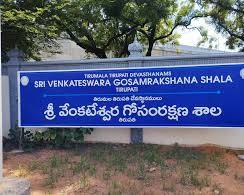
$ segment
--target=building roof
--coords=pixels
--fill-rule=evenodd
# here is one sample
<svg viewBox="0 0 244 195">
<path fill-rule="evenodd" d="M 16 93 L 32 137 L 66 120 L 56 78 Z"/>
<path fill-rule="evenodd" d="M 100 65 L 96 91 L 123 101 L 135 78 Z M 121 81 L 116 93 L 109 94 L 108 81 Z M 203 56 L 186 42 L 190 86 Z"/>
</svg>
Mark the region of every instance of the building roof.
<svg viewBox="0 0 244 195">
<path fill-rule="evenodd" d="M 171 52 L 181 54 L 190 54 L 194 55 L 205 54 L 215 54 L 232 53 L 230 52 L 222 51 L 208 48 L 204 48 L 192 46 L 184 45 L 178 45 L 166 44 L 164 45 L 156 45 L 154 48 L 154 50 L 157 50 Z"/>
<path fill-rule="evenodd" d="M 160 44 L 155 44 L 153 48 L 152 55 L 153 56 L 171 56 L 192 55 L 217 54 L 234 53 L 232 52 L 227 52 L 218 50 L 203 48 L 191 46 L 183 45 L 176 45 L 168 44 L 164 45 Z M 78 46 L 73 42 L 69 40 L 64 39 L 60 41 L 61 48 L 60 46 L 61 53 L 60 54 L 50 55 L 44 52 L 42 55 L 42 57 L 44 61 L 53 60 L 80 60 L 90 58 L 96 58 L 95 56 L 91 54 L 91 55 L 86 53 L 85 50 Z"/>
</svg>

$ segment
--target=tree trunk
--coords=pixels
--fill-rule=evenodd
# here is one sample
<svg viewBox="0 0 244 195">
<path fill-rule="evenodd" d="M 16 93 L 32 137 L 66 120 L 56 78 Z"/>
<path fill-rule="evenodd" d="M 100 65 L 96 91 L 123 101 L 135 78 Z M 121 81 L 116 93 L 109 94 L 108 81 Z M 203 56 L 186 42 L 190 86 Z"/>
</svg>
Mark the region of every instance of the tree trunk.
<svg viewBox="0 0 244 195">
<path fill-rule="evenodd" d="M 147 54 L 146 52 L 146 56 L 151 56 L 152 55 L 152 51 L 154 43 L 154 40 L 149 40 Z"/>
<path fill-rule="evenodd" d="M 107 56 L 105 50 L 101 49 L 102 48 L 91 47 L 88 49 L 86 49 L 86 51 L 94 54 L 99 58 L 107 58 Z"/>
<path fill-rule="evenodd" d="M 104 52 L 98 52 L 94 53 L 98 58 L 107 58 L 106 53 Z"/>
</svg>

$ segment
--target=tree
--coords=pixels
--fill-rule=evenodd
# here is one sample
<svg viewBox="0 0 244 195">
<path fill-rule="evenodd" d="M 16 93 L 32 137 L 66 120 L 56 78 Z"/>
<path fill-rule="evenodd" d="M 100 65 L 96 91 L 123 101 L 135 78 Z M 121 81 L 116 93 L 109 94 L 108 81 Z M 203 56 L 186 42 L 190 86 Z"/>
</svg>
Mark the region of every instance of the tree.
<svg viewBox="0 0 244 195">
<path fill-rule="evenodd" d="M 153 45 L 157 42 L 165 43 L 169 42 L 176 43 L 179 35 L 174 32 L 179 27 L 188 27 L 193 19 L 201 16 L 195 9 L 194 2 L 178 0 L 179 1 L 169 0 L 78 0 L 74 1 L 66 0 L 16 0 L 8 0 L 1 4 L 3 12 L 3 21 L 2 25 L 4 42 L 3 44 L 4 52 L 16 46 L 23 50 L 27 58 L 31 58 L 38 59 L 38 55 L 43 48 L 52 52 L 54 52 L 52 45 L 58 46 L 56 40 L 61 36 L 73 41 L 87 52 L 95 55 L 99 58 L 107 58 L 108 55 L 118 57 L 128 56 L 128 44 L 132 42 L 136 34 L 147 49 L 146 55 L 151 56 Z"/>
<path fill-rule="evenodd" d="M 209 20 L 209 22 L 215 26 L 217 31 L 223 34 L 227 37 L 227 40 L 226 45 L 228 45 L 230 49 L 238 48 L 242 51 L 244 51 L 244 1 L 242 0 L 197 0 L 198 4 L 200 5 L 205 16 L 208 16 Z"/>
<path fill-rule="evenodd" d="M 203 16 L 199 14 L 199 12 L 195 11 L 194 2 L 187 1 L 161 0 L 103 0 L 99 1 L 93 0 L 78 0 L 74 2 L 67 3 L 61 8 L 57 10 L 57 6 L 53 6 L 53 12 L 57 16 L 56 19 L 57 24 L 69 35 L 68 38 L 87 51 L 93 53 L 100 58 L 106 58 L 108 51 L 112 52 L 115 56 L 119 57 L 128 55 L 128 44 L 133 41 L 136 32 L 140 32 L 140 41 L 147 45 L 147 56 L 151 56 L 152 49 L 155 42 L 160 41 L 164 43 L 177 41 L 178 35 L 174 33 L 176 28 L 181 26 L 186 27 L 190 25 L 192 19 Z"/>
<path fill-rule="evenodd" d="M 130 9 L 127 11 L 131 22 L 133 24 L 138 24 L 139 28 L 137 29 L 141 34 L 142 40 L 146 40 L 145 41 L 147 45 L 147 50 L 146 55 L 151 57 L 153 47 L 155 43 L 160 41 L 163 44 L 168 43 L 166 42 L 177 43 L 179 35 L 174 32 L 179 27 L 183 27 L 187 28 L 191 23 L 194 18 L 203 17 L 195 8 L 194 2 L 186 1 L 161 0 L 148 1 L 148 0 L 139 0 L 137 1 L 131 1 Z M 136 12 L 138 14 L 132 14 Z"/>
<path fill-rule="evenodd" d="M 120 0 L 115 1 L 107 0 L 103 0 L 99 1 L 95 0 L 87 0 L 67 1 L 63 0 L 61 6 L 57 6 L 56 2 L 52 2 L 52 8 L 51 12 L 53 21 L 55 21 L 57 25 L 57 28 L 62 29 L 67 36 L 67 38 L 73 41 L 87 52 L 93 53 L 99 58 L 107 58 L 108 53 L 113 53 L 115 56 L 120 57 L 124 55 L 122 51 L 123 51 L 126 46 L 123 44 L 124 40 L 131 39 L 130 35 L 135 35 L 137 25 L 131 25 L 122 20 L 121 16 L 123 7 L 126 1 Z"/>
<path fill-rule="evenodd" d="M 7 61 L 7 52 L 12 49 L 16 47 L 20 49 L 24 52 L 26 59 L 31 59 L 40 60 L 40 52 L 45 51 L 53 53 L 53 52 L 57 52 L 58 45 L 56 41 L 59 36 L 61 32 L 51 21 L 46 19 L 48 15 L 48 11 L 50 8 L 47 2 L 43 0 L 6 0 L 2 0 L 0 8 L 2 12 L 2 20 L 1 27 L 2 33 L 1 54 L 3 62 Z"/>
</svg>

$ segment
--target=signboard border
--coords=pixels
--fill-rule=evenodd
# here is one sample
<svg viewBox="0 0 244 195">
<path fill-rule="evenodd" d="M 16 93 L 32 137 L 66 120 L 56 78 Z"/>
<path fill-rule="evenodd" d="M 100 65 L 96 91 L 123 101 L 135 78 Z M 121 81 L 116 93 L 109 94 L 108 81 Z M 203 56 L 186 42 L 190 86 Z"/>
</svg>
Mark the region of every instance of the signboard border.
<svg viewBox="0 0 244 195">
<path fill-rule="evenodd" d="M 244 127 L 239 127 L 233 126 L 225 127 L 201 126 L 51 126 L 53 125 L 47 126 L 41 125 L 31 126 L 27 126 L 21 125 L 21 114 L 20 110 L 21 106 L 20 87 L 20 74 L 22 73 L 35 72 L 60 72 L 89 71 L 94 71 L 101 70 L 99 71 L 108 70 L 122 70 L 143 69 L 148 69 L 165 68 L 169 68 L 190 67 L 195 67 L 214 66 L 218 66 L 239 65 L 244 65 L 244 62 L 240 62 L 236 63 L 227 63 L 207 64 L 187 65 L 177 65 L 157 66 L 153 66 L 133 67 L 113 68 L 109 68 L 103 69 L 105 68 L 87 69 L 80 69 L 60 70 L 46 70 L 28 71 L 30 70 L 25 71 L 23 70 L 17 71 L 17 84 L 18 90 L 17 88 L 18 96 L 18 127 L 23 128 L 38 128 L 36 127 L 43 128 L 93 128 L 195 128 L 195 129 L 199 128 L 204 129 L 202 128 L 208 129 L 231 128 L 244 128 Z"/>
</svg>

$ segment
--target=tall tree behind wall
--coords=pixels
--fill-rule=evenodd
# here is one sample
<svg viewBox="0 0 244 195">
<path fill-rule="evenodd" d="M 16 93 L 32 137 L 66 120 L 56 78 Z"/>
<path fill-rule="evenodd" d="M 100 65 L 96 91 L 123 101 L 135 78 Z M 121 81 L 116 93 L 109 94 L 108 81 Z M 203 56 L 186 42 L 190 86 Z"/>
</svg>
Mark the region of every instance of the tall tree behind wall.
<svg viewBox="0 0 244 195">
<path fill-rule="evenodd" d="M 184 1 L 164 0 L 75 0 L 77 1 L 64 0 L 2 0 L 1 4 L 2 16 L 2 32 L 3 40 L 2 45 L 3 51 L 3 55 L 12 48 L 16 46 L 24 51 L 26 59 L 31 58 L 36 60 L 40 60 L 40 51 L 58 52 L 57 45 L 57 39 L 61 37 L 70 39 L 87 52 L 95 55 L 99 58 L 107 58 L 109 55 L 113 57 L 123 57 L 128 55 L 128 44 L 132 42 L 136 33 L 141 42 L 146 46 L 146 55 L 151 56 L 153 46 L 156 42 L 167 43 L 169 42 L 176 43 L 179 35 L 174 32 L 179 26 L 188 27 L 193 19 L 201 16 L 195 9 L 195 3 L 188 0 Z"/>
<path fill-rule="evenodd" d="M 1 22 L 2 40 L 1 44 L 2 50 L 1 57 L 2 55 L 2 61 L 4 62 L 8 60 L 7 56 L 7 52 L 12 49 L 16 47 L 20 49 L 24 52 L 26 59 L 40 60 L 40 51 L 46 51 L 50 53 L 56 53 L 58 50 L 57 38 L 59 37 L 61 32 L 51 20 L 47 20 L 47 13 L 50 7 L 47 1 L 41 0 L 1 0 L 1 4 L 0 7 L 2 15 L 1 16 Z"/>
<path fill-rule="evenodd" d="M 180 36 L 180 34 L 175 33 L 175 30 L 180 27 L 186 28 L 190 25 L 192 20 L 196 18 L 202 17 L 202 15 L 195 7 L 195 3 L 188 0 L 184 1 L 184 0 L 177 1 L 171 0 L 154 0 L 150 1 L 146 0 L 130 1 L 129 6 L 125 14 L 127 15 L 128 21 L 133 24 L 140 24 L 137 29 L 141 36 L 142 41 L 147 44 L 147 50 L 146 55 L 151 57 L 153 47 L 156 42 L 161 42 L 162 44 L 171 43 L 178 43 L 178 39 Z"/>
<path fill-rule="evenodd" d="M 240 51 L 244 51 L 244 1 L 242 0 L 197 0 L 197 3 L 201 6 L 202 10 L 210 23 L 216 27 L 217 32 L 219 32 L 223 34 L 223 35 L 227 37 L 227 40 L 226 45 L 228 45 L 230 49 L 240 48 L 239 49 Z"/>
<path fill-rule="evenodd" d="M 179 35 L 174 32 L 180 26 L 187 27 L 191 24 L 191 20 L 202 16 L 196 11 L 194 2 L 186 1 L 162 0 L 103 0 L 99 1 L 95 0 L 89 0 L 85 1 L 79 0 L 78 1 L 67 4 L 59 10 L 54 6 L 57 22 L 57 24 L 69 35 L 68 38 L 87 51 L 93 53 L 100 58 L 106 58 L 108 52 L 112 53 L 114 57 L 120 57 L 128 55 L 128 44 L 132 42 L 135 35 L 137 33 L 141 42 L 145 44 L 147 49 L 146 55 L 151 57 L 153 45 L 158 41 L 165 43 L 169 42 L 176 43 Z"/>
</svg>

